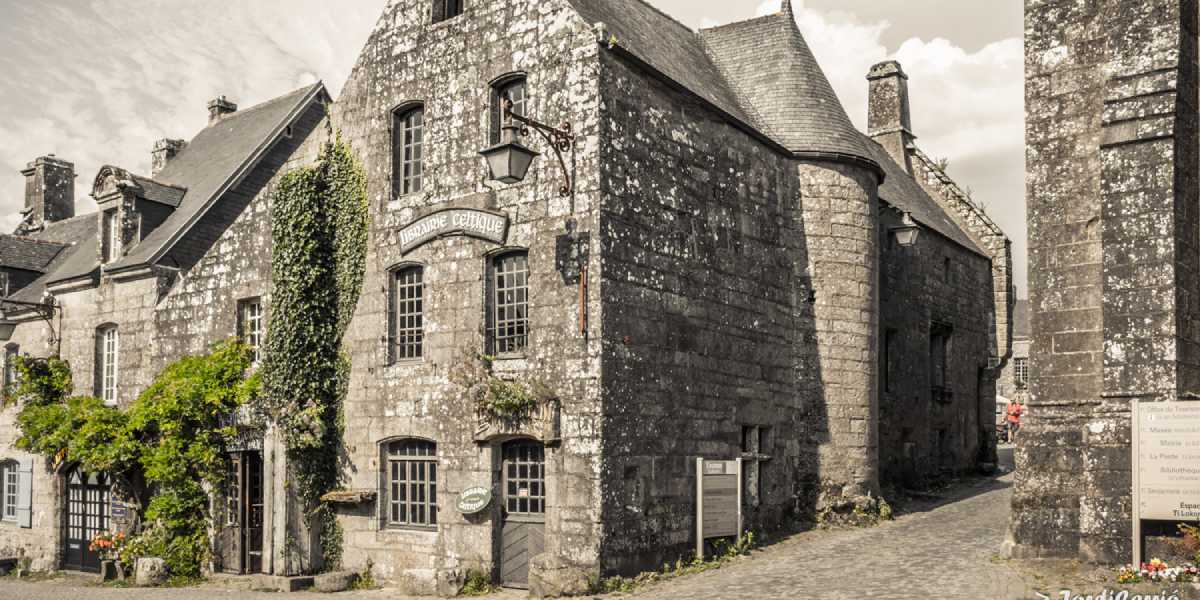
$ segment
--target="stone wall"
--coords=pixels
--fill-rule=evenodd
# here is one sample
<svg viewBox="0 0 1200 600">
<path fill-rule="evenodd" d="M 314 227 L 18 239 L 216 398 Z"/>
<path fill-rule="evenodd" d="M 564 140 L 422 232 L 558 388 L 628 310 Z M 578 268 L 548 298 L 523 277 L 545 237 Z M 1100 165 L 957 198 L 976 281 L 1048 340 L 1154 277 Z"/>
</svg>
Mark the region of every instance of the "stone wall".
<svg viewBox="0 0 1200 600">
<path fill-rule="evenodd" d="M 802 502 L 811 514 L 818 490 L 817 446 L 827 428 L 816 349 L 813 306 L 808 303 L 807 252 L 802 226 L 799 178 L 793 161 L 734 127 L 699 102 L 671 88 L 607 51 L 602 58 L 601 91 L 604 97 L 602 140 L 602 263 L 604 420 L 603 468 L 604 494 L 602 555 L 606 572 L 628 572 L 655 567 L 695 550 L 695 456 L 727 460 L 741 455 L 744 426 L 769 427 L 760 498 L 749 506 L 748 527 L 773 525 Z"/>
<path fill-rule="evenodd" d="M 380 488 L 381 444 L 396 438 L 419 437 L 437 442 L 439 526 L 436 530 L 390 529 L 382 525 L 378 506 L 372 503 L 342 510 L 347 568 L 363 568 L 370 560 L 376 577 L 425 592 L 461 576 L 468 570 L 491 572 L 499 557 L 499 440 L 476 443 L 476 411 L 462 389 L 449 380 L 450 369 L 484 350 L 485 267 L 498 245 L 463 237 L 439 239 L 403 255 L 397 230 L 422 216 L 446 206 L 483 208 L 507 214 L 511 221 L 506 247 L 529 251 L 531 343 L 523 359 L 497 361 L 496 369 L 505 375 L 541 378 L 561 398 L 561 440 L 547 449 L 546 554 L 534 566 L 531 578 L 583 577 L 598 570 L 600 538 L 599 457 L 601 429 L 599 375 L 600 289 L 597 206 L 597 41 L 564 1 L 540 2 L 468 3 L 464 16 L 430 24 L 428 1 L 393 2 L 374 30 L 334 110 L 334 122 L 366 165 L 372 222 L 365 286 L 346 343 L 353 365 L 346 409 L 347 487 L 372 490 Z M 490 82 L 513 72 L 526 74 L 530 113 L 548 124 L 569 121 L 580 138 L 566 159 L 577 184 L 573 196 L 559 197 L 562 175 L 555 157 L 535 133 L 524 142 L 543 153 L 523 183 L 509 186 L 487 181 L 486 165 L 477 152 L 490 145 Z M 425 357 L 418 361 L 386 362 L 387 293 L 390 270 L 403 263 L 424 266 Z M 392 199 L 391 118 L 393 108 L 413 101 L 424 104 L 424 180 L 422 192 Z M 570 232 L 590 234 L 591 267 L 581 312 L 579 282 L 564 277 L 555 264 L 558 244 Z M 465 517 L 454 507 L 459 492 L 476 485 L 494 489 L 493 509 L 480 516 Z"/>
<path fill-rule="evenodd" d="M 1128 562 L 1130 546 L 1130 402 L 1172 399 L 1195 390 L 1196 382 L 1196 135 L 1196 3 L 1191 0 L 1062 2 L 1027 0 L 1026 70 L 1028 173 L 1033 334 L 1029 412 L 1019 441 L 1011 534 L 1011 553 L 1017 556 L 1068 556 L 1104 562 Z"/>
<path fill-rule="evenodd" d="M 988 369 L 993 350 L 989 342 L 989 327 L 995 315 L 991 262 L 986 257 L 962 247 L 925 227 L 914 247 L 901 247 L 887 231 L 900 223 L 900 215 L 885 209 L 881 218 L 882 244 L 880 364 L 880 466 L 882 479 L 888 484 L 919 487 L 939 477 L 972 471 L 990 448 L 989 438 L 980 434 L 989 432 L 994 422 L 994 377 Z M 944 390 L 934 394 L 931 361 L 931 334 L 939 325 L 950 327 Z"/>
</svg>

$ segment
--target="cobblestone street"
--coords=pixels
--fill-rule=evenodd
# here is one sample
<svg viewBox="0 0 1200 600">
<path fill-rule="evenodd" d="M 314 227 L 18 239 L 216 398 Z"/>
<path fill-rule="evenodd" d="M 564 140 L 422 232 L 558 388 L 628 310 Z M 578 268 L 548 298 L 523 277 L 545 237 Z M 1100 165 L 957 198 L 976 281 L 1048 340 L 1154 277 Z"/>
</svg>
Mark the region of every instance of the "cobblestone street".
<svg viewBox="0 0 1200 600">
<path fill-rule="evenodd" d="M 1006 526 L 1012 474 L 994 479 L 978 480 L 949 491 L 944 498 L 875 528 L 806 532 L 770 546 L 724 568 L 655 585 L 625 596 L 642 600 L 719 598 L 723 599 L 814 598 L 833 600 L 866 598 L 887 599 L 963 598 L 1014 599 L 1037 598 L 1032 589 L 998 556 Z M 90 600 L 252 600 L 282 597 L 278 594 L 223 590 L 212 587 L 149 590 L 96 587 L 81 580 L 34 583 L 19 582 L 7 578 L 0 581 L 0 600 L 57 600 L 65 598 L 86 598 Z M 339 594 L 335 598 L 347 600 L 402 599 L 395 591 L 382 590 Z M 492 598 L 522 598 L 524 593 L 508 590 Z"/>
</svg>

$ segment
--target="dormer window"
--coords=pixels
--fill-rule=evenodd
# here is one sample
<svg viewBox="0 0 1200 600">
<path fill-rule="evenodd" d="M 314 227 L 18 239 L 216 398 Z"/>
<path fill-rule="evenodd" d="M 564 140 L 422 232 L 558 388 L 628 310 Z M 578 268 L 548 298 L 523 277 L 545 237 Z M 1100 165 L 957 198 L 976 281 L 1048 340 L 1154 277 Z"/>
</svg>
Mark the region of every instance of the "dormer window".
<svg viewBox="0 0 1200 600">
<path fill-rule="evenodd" d="M 436 23 L 450 19 L 459 16 L 463 13 L 463 7 L 465 0 L 434 0 L 433 5 L 433 22 Z"/>
<path fill-rule="evenodd" d="M 102 255 L 103 263 L 107 264 L 116 260 L 120 257 L 122 246 L 122 237 L 120 215 L 118 209 L 113 209 L 104 212 L 103 216 L 102 241 Z"/>
</svg>

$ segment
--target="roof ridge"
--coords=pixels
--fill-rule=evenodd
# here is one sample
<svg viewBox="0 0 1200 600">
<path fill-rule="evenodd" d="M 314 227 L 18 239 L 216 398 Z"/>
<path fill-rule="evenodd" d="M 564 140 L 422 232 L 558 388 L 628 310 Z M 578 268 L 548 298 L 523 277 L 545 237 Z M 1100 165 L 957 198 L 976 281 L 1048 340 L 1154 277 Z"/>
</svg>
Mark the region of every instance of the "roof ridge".
<svg viewBox="0 0 1200 600">
<path fill-rule="evenodd" d="M 698 31 L 705 32 L 736 27 L 759 22 L 760 21 L 786 16 L 783 12 L 775 13 L 753 17 L 749 19 L 740 20 L 713 26 L 714 27 L 703 28 Z"/>
<path fill-rule="evenodd" d="M 309 85 L 294 89 L 288 92 L 260 102 L 247 108 L 237 110 L 209 125 L 210 126 L 235 120 L 239 117 L 261 109 L 294 95 L 298 95 L 302 92 L 306 93 L 319 86 L 323 85 L 323 81 L 319 81 Z"/>
</svg>

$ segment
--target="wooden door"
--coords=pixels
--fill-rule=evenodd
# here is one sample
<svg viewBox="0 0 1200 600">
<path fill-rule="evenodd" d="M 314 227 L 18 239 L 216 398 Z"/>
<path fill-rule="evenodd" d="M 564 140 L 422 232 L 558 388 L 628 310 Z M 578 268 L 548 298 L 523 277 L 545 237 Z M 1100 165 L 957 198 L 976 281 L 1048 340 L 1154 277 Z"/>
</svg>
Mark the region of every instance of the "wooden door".
<svg viewBox="0 0 1200 600">
<path fill-rule="evenodd" d="M 218 537 L 222 571 L 239 574 L 258 573 L 262 571 L 263 499 L 263 478 L 261 454 L 257 452 L 235 452 L 230 455 L 225 491 L 223 498 L 222 524 Z"/>
<path fill-rule="evenodd" d="M 546 499 L 544 445 L 532 440 L 513 440 L 502 445 L 503 460 L 501 469 L 503 498 L 501 532 L 500 582 L 507 587 L 528 588 L 528 575 L 530 559 L 544 551 L 545 503 Z"/>
<path fill-rule="evenodd" d="M 99 573 L 100 567 L 100 554 L 90 548 L 91 542 L 96 535 L 108 531 L 109 519 L 109 498 L 111 483 L 106 473 L 88 473 L 79 468 L 75 468 L 68 474 L 66 491 L 67 499 L 64 569 Z"/>
</svg>

